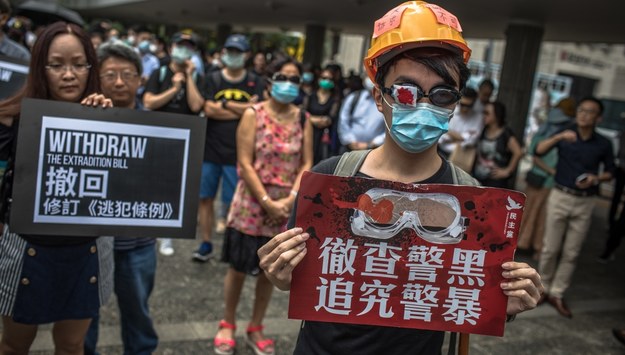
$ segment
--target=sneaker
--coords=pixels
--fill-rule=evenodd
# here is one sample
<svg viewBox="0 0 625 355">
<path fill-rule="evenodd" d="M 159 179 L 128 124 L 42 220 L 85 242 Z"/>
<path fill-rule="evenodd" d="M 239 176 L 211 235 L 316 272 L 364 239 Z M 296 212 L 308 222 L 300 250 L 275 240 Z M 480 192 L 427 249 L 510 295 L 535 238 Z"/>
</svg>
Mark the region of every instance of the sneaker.
<svg viewBox="0 0 625 355">
<path fill-rule="evenodd" d="M 213 247 L 211 242 L 202 242 L 199 247 L 193 254 L 193 259 L 198 261 L 205 262 L 209 260 L 209 259 L 213 257 Z"/>
<path fill-rule="evenodd" d="M 221 218 L 217 221 L 215 231 L 218 234 L 222 234 L 225 232 L 226 228 L 226 223 L 225 219 Z"/>
<path fill-rule="evenodd" d="M 169 238 L 164 238 L 160 239 L 160 245 L 159 250 L 160 254 L 166 256 L 170 256 L 174 254 L 174 249 L 172 245 L 172 240 Z"/>
</svg>

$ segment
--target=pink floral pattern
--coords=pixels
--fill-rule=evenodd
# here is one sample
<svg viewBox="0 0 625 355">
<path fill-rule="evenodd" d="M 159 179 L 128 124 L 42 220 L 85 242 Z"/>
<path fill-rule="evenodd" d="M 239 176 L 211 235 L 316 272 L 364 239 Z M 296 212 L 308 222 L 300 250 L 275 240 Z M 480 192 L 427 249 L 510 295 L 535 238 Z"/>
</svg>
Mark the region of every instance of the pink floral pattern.
<svg viewBox="0 0 625 355">
<path fill-rule="evenodd" d="M 255 158 L 253 165 L 256 172 L 270 197 L 275 200 L 289 196 L 301 163 L 302 151 L 303 129 L 300 119 L 286 123 L 281 123 L 269 116 L 264 103 L 260 103 L 253 106 L 256 113 Z M 287 219 L 276 226 L 270 226 L 265 223 L 267 215 L 257 199 L 252 195 L 243 179 L 239 179 L 231 205 L 227 225 L 247 235 L 271 237 L 285 230 Z"/>
</svg>

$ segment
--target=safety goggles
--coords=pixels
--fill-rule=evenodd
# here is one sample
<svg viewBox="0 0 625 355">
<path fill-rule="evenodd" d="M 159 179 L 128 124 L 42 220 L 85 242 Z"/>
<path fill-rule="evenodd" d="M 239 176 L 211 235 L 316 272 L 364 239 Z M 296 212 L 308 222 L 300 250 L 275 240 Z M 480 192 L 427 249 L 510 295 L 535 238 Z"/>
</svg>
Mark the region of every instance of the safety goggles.
<svg viewBox="0 0 625 355">
<path fill-rule="evenodd" d="M 356 235 L 386 240 L 392 238 L 404 229 L 409 228 L 413 229 L 419 237 L 429 242 L 437 244 L 455 244 L 460 242 L 467 227 L 469 220 L 461 215 L 461 209 L 459 201 L 455 196 L 442 193 L 414 193 L 378 188 L 374 188 L 359 197 L 357 206 L 351 220 L 352 232 Z"/>
<path fill-rule="evenodd" d="M 301 77 L 299 76 L 287 76 L 283 74 L 279 73 L 275 73 L 272 77 L 272 81 L 277 82 L 281 82 L 288 81 L 298 85 L 301 83 Z"/>
<path fill-rule="evenodd" d="M 418 85 L 410 84 L 406 84 L 400 85 L 396 84 L 389 87 L 383 87 L 382 92 L 389 95 L 394 99 L 395 103 L 406 108 L 416 108 L 417 102 L 424 98 L 428 98 L 432 104 L 441 107 L 446 107 L 459 101 L 462 96 L 459 91 L 450 86 L 444 85 L 437 86 L 433 88 L 427 93 Z"/>
</svg>

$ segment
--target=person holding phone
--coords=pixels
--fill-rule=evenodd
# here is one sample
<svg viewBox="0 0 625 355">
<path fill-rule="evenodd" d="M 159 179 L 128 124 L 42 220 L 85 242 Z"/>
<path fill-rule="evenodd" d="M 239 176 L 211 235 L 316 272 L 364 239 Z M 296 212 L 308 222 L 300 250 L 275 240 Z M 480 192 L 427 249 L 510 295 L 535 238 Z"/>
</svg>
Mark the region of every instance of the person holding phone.
<svg viewBox="0 0 625 355">
<path fill-rule="evenodd" d="M 536 156 L 542 156 L 554 148 L 558 148 L 558 161 L 556 167 L 554 188 L 548 197 L 546 224 L 543 245 L 540 258 L 539 269 L 545 289 L 541 302 L 547 300 L 563 316 L 571 318 L 573 314 L 562 297 L 570 285 L 578 256 L 590 226 L 594 204 L 594 198 L 599 192 L 598 184 L 611 180 L 615 169 L 613 152 L 611 142 L 597 132 L 595 128 L 601 117 L 603 110 L 603 103 L 594 97 L 588 97 L 581 100 L 577 108 L 575 124 L 539 142 L 536 147 Z M 605 169 L 600 174 L 599 167 L 602 162 Z"/>
</svg>

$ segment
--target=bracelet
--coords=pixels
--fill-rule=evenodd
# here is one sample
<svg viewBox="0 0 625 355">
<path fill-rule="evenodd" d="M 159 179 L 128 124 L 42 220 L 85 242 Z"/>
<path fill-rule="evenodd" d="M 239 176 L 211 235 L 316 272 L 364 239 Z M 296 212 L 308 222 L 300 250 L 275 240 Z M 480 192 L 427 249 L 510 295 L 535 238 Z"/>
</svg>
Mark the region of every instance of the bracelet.
<svg viewBox="0 0 625 355">
<path fill-rule="evenodd" d="M 292 195 L 296 197 L 298 193 L 299 192 L 295 190 L 291 190 L 290 193 Z"/>
</svg>

